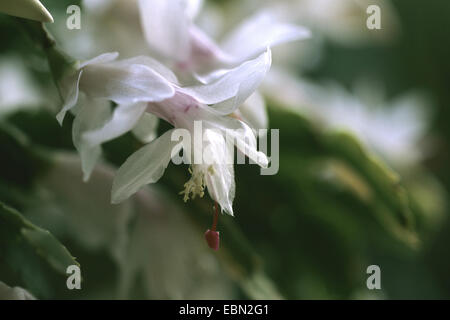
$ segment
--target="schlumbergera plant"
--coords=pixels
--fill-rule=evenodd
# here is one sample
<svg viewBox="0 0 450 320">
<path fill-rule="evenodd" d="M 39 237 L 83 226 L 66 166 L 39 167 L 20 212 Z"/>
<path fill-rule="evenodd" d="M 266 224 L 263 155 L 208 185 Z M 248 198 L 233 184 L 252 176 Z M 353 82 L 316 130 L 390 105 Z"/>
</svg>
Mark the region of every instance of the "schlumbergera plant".
<svg viewBox="0 0 450 320">
<path fill-rule="evenodd" d="M 267 128 L 267 117 L 262 99 L 256 91 L 271 66 L 271 47 L 280 44 L 309 37 L 309 31 L 302 27 L 282 22 L 274 15 L 264 12 L 260 12 L 246 20 L 229 35 L 221 45 L 217 44 L 193 23 L 193 17 L 199 8 L 197 0 L 140 0 L 139 5 L 142 27 L 149 49 L 160 61 L 150 56 L 139 56 L 120 60 L 116 52 L 105 53 L 86 61 L 79 61 L 61 52 L 52 44 L 47 48 L 48 56 L 64 105 L 56 117 L 61 125 L 67 112 L 71 112 L 75 117 L 72 130 L 73 142 L 81 157 L 84 180 L 88 180 L 101 154 L 101 145 L 130 131 L 134 133 L 145 145 L 129 157 L 118 170 L 113 182 L 111 199 L 112 203 L 119 203 L 127 199 L 145 185 L 157 182 L 163 175 L 170 161 L 182 151 L 184 163 L 188 163 L 191 176 L 180 193 L 185 201 L 196 196 L 203 197 L 206 188 L 214 204 L 213 226 L 204 233 L 208 244 L 214 250 L 219 249 L 219 233 L 216 228 L 219 211 L 233 215 L 233 201 L 235 196 L 234 161 L 234 147 L 252 161 L 262 167 L 267 167 L 269 162 L 267 155 L 257 149 L 256 130 Z M 155 132 L 159 118 L 175 127 L 156 138 Z"/>
</svg>

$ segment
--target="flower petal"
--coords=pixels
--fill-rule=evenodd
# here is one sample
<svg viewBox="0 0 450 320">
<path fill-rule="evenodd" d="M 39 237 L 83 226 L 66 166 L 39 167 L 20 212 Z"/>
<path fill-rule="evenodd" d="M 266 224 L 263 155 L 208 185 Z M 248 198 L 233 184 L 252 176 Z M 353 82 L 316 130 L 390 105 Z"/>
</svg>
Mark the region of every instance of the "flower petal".
<svg viewBox="0 0 450 320">
<path fill-rule="evenodd" d="M 255 91 L 239 108 L 237 112 L 243 121 L 247 123 L 253 129 L 266 129 L 268 126 L 268 118 L 264 99 L 261 94 L 257 91 Z"/>
<path fill-rule="evenodd" d="M 233 145 L 228 144 L 223 135 L 223 134 L 214 130 L 206 129 L 204 133 L 204 139 L 206 143 L 204 154 L 208 156 L 209 159 L 204 159 L 207 164 L 202 164 L 205 175 L 205 183 L 212 199 L 218 202 L 222 209 L 226 211 L 228 214 L 233 215 L 232 205 L 235 195 L 235 191 L 234 170 L 231 157 L 234 155 L 233 150 Z"/>
<path fill-rule="evenodd" d="M 172 152 L 176 152 L 180 150 L 182 146 L 179 142 L 171 140 L 173 129 L 168 131 L 158 138 L 131 155 L 119 169 L 114 180 L 112 190 L 112 203 L 119 203 L 123 201 L 139 190 L 144 185 L 158 181 L 163 174 L 170 161 Z"/>
<path fill-rule="evenodd" d="M 159 122 L 159 118 L 151 113 L 144 113 L 141 117 L 136 125 L 133 129 L 132 132 L 140 141 L 144 143 L 148 143 L 152 141 L 156 138 L 157 134 L 157 130 Z"/>
<path fill-rule="evenodd" d="M 81 159 L 83 175 L 83 180 L 87 181 L 95 165 L 101 154 L 101 147 L 98 145 L 93 146 L 88 144 L 83 138 L 84 133 L 88 132 L 101 126 L 110 116 L 110 102 L 105 100 L 99 100 L 87 99 L 81 102 L 76 111 L 76 116 L 73 123 L 72 130 L 72 136 L 73 142 L 80 155 Z"/>
<path fill-rule="evenodd" d="M 186 60 L 190 53 L 189 34 L 188 36 L 190 21 L 187 12 L 189 5 L 188 1 L 184 0 L 139 0 L 139 9 L 141 18 L 141 22 L 146 40 L 151 49 L 164 57 L 168 57 L 177 61 L 182 61 Z"/>
<path fill-rule="evenodd" d="M 263 52 L 266 48 L 287 42 L 304 39 L 310 37 L 310 31 L 306 28 L 290 24 L 283 23 L 279 23 L 275 15 L 264 11 L 257 14 L 245 21 L 233 32 L 225 39 L 221 46 L 224 51 L 230 55 L 235 57 L 238 61 L 243 61 Z"/>
<path fill-rule="evenodd" d="M 120 136 L 131 130 L 138 122 L 145 111 L 147 103 L 145 101 L 132 104 L 125 104 L 117 106 L 114 111 L 111 119 L 102 127 L 96 130 L 87 132 L 83 135 L 83 137 L 88 145 L 92 147 L 96 146 Z"/>
<path fill-rule="evenodd" d="M 227 142 L 233 141 L 239 151 L 246 155 L 250 159 L 261 167 L 268 167 L 268 158 L 264 153 L 257 150 L 257 143 L 255 135 L 252 129 L 242 121 L 229 117 L 215 117 L 215 119 L 210 116 L 210 120 L 204 121 L 205 126 L 223 131 L 226 136 Z"/>
<path fill-rule="evenodd" d="M 83 68 L 83 75 L 80 81 L 80 89 L 89 96 L 97 98 L 104 98 L 122 104 L 134 103 L 140 101 L 148 101 L 146 102 L 160 101 L 172 96 L 175 92 L 172 84 L 159 74 L 149 67 L 145 65 L 129 63 L 125 61 L 113 62 L 88 65 Z"/>
<path fill-rule="evenodd" d="M 81 75 L 82 77 L 83 70 L 79 70 L 75 74 L 70 76 L 63 80 L 63 82 L 61 85 L 61 95 L 62 93 L 64 103 L 62 108 L 56 116 L 56 118 L 60 125 L 62 125 L 66 113 L 70 110 L 76 105 L 78 101 L 79 91 L 79 86 Z"/>
<path fill-rule="evenodd" d="M 187 4 L 186 13 L 188 17 L 192 20 L 193 19 L 197 16 L 199 12 L 202 8 L 203 4 L 203 0 L 187 0 Z"/>
<path fill-rule="evenodd" d="M 116 60 L 118 58 L 119 54 L 118 52 L 110 52 L 108 53 L 104 53 L 97 56 L 91 59 L 83 61 L 80 61 L 79 66 L 78 68 L 81 69 L 88 65 L 106 63 Z"/>
<path fill-rule="evenodd" d="M 120 67 L 122 66 L 126 68 L 127 66 L 135 64 L 147 66 L 152 69 L 158 73 L 164 78 L 170 82 L 175 84 L 179 82 L 175 74 L 168 68 L 156 60 L 150 57 L 146 56 L 138 56 L 132 58 L 121 60 L 116 62 L 116 66 Z"/>
<path fill-rule="evenodd" d="M 201 103 L 208 104 L 215 104 L 214 109 L 221 114 L 227 114 L 231 113 L 238 107 L 257 89 L 270 67 L 271 63 L 271 52 L 269 48 L 263 54 L 252 60 L 245 62 L 239 66 L 224 73 L 214 81 L 208 84 L 182 88 L 178 90 L 191 96 Z"/>
</svg>

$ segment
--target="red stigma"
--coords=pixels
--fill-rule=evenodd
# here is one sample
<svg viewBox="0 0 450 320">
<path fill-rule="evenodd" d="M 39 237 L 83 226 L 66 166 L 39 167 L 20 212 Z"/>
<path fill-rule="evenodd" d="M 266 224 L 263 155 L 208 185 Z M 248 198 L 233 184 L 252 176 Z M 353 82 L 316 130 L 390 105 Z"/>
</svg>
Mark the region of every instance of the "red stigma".
<svg viewBox="0 0 450 320">
<path fill-rule="evenodd" d="M 220 239 L 219 238 L 219 232 L 217 231 L 216 230 L 218 218 L 218 205 L 216 201 L 215 203 L 215 210 L 213 224 L 211 230 L 209 228 L 205 233 L 205 238 L 210 248 L 217 251 L 219 248 Z"/>
</svg>

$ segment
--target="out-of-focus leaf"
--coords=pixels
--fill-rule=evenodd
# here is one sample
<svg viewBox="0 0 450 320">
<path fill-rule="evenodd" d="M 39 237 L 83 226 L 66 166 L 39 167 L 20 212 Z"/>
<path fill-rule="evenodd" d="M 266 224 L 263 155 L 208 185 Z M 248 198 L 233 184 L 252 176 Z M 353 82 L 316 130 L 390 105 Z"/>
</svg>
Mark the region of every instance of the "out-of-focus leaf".
<svg viewBox="0 0 450 320">
<path fill-rule="evenodd" d="M 23 289 L 19 287 L 14 287 L 12 288 L 0 281 L 0 300 L 35 300 L 35 299 L 30 293 Z"/>
<path fill-rule="evenodd" d="M 363 147 L 361 143 L 352 135 L 346 132 L 332 131 L 324 132 L 312 125 L 308 120 L 297 114 L 273 108 L 271 114 L 273 118 L 272 122 L 283 123 L 283 128 L 287 128 L 290 122 L 295 121 L 302 125 L 292 126 L 297 132 L 282 130 L 281 134 L 288 134 L 290 140 L 309 141 L 303 145 L 299 143 L 289 146 L 282 145 L 281 148 L 287 148 L 305 160 L 311 159 L 311 163 L 316 166 L 315 170 L 324 171 L 324 167 L 316 167 L 321 163 L 335 163 L 331 167 L 333 175 L 343 184 L 350 186 L 351 191 L 372 209 L 371 211 L 381 223 L 394 235 L 409 245 L 415 246 L 419 243 L 415 232 L 414 219 L 411 210 L 407 192 L 401 182 L 399 175 Z M 315 169 L 311 167 L 307 170 Z"/>
<path fill-rule="evenodd" d="M 6 272 L 17 280 L 19 285 L 25 287 L 38 297 L 47 298 L 54 297 L 55 293 L 65 287 L 66 283 L 66 270 L 69 265 L 79 265 L 63 245 L 47 231 L 40 228 L 34 225 L 26 219 L 17 211 L 1 203 L 0 204 L 0 260 L 2 265 L 6 267 Z"/>
<path fill-rule="evenodd" d="M 44 22 L 53 22 L 53 17 L 43 5 L 37 0 L 13 0 L 15 1 L 7 0 L 0 0 L 0 12 L 15 16 L 39 21 Z"/>
</svg>

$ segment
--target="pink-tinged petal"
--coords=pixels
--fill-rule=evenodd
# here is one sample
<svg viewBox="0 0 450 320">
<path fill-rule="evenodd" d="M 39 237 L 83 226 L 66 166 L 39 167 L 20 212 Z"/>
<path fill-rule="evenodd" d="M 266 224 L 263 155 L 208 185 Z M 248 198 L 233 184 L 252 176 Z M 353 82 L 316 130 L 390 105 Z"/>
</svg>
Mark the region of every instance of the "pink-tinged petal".
<svg viewBox="0 0 450 320">
<path fill-rule="evenodd" d="M 83 74 L 80 80 L 80 89 L 89 96 L 96 98 L 103 98 L 114 101 L 119 104 L 127 104 L 142 101 L 152 102 L 155 101 L 161 101 L 172 96 L 176 92 L 172 84 L 161 75 L 146 65 L 127 63 L 123 61 L 89 65 L 83 68 Z"/>
<path fill-rule="evenodd" d="M 216 78 L 213 82 L 196 86 L 182 88 L 178 90 L 190 96 L 204 104 L 215 104 L 214 109 L 221 114 L 230 114 L 238 107 L 257 89 L 270 67 L 271 63 L 271 53 L 269 48 L 263 54 L 252 60 L 246 61 L 239 66 L 226 72 L 221 75 L 214 77 Z"/>
</svg>

